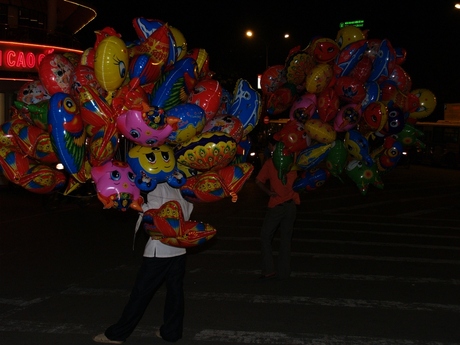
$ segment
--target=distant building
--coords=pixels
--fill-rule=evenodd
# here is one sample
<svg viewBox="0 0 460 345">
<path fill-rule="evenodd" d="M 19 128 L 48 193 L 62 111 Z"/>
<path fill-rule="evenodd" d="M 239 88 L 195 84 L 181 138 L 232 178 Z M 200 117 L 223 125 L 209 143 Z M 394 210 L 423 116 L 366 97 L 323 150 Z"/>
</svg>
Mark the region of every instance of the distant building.
<svg viewBox="0 0 460 345">
<path fill-rule="evenodd" d="M 80 52 L 88 47 L 83 47 L 73 36 L 97 16 L 95 6 L 86 1 L 80 0 L 0 0 L 0 125 L 9 119 L 9 109 L 16 97 L 17 90 L 28 81 L 38 78 L 38 65 L 44 55 L 53 51 L 60 52 Z"/>
</svg>

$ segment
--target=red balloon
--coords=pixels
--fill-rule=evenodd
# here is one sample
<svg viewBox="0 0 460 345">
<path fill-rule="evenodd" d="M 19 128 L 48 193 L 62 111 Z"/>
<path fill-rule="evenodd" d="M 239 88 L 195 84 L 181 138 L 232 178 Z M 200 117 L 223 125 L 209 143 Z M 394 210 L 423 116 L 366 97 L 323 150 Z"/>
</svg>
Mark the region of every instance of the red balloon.
<svg viewBox="0 0 460 345">
<path fill-rule="evenodd" d="M 208 121 L 215 117 L 220 107 L 222 94 L 222 87 L 218 81 L 213 79 L 203 79 L 197 83 L 190 94 L 188 98 L 188 103 L 192 103 L 198 105 L 205 111 L 206 121 Z"/>
<path fill-rule="evenodd" d="M 350 70 L 349 76 L 363 83 L 367 81 L 371 74 L 373 66 L 372 60 L 369 56 L 365 55 L 363 55 L 360 61 L 355 65 L 351 71 Z"/>
<path fill-rule="evenodd" d="M 270 67 L 262 74 L 260 83 L 261 89 L 263 94 L 268 94 L 272 93 L 278 89 L 282 84 L 286 83 L 286 79 L 285 74 L 284 65 L 276 65 Z"/>
<path fill-rule="evenodd" d="M 366 90 L 363 83 L 349 76 L 342 76 L 337 79 L 334 89 L 341 100 L 347 103 L 359 103 L 364 100 L 366 94 Z"/>
<path fill-rule="evenodd" d="M 73 82 L 74 66 L 63 54 L 57 53 L 53 53 L 45 56 L 42 60 L 39 67 L 39 77 L 41 82 L 51 96 L 58 92 L 62 92 L 70 94 Z"/>
<path fill-rule="evenodd" d="M 333 88 L 329 87 L 320 92 L 317 98 L 317 110 L 321 120 L 324 122 L 328 122 L 335 118 L 339 109 L 340 105 L 339 97 Z"/>
<path fill-rule="evenodd" d="M 409 93 L 412 89 L 412 82 L 411 78 L 408 74 L 401 66 L 397 65 L 395 65 L 395 66 L 390 74 L 388 78 L 388 80 L 395 82 L 399 90 L 405 94 Z"/>
</svg>

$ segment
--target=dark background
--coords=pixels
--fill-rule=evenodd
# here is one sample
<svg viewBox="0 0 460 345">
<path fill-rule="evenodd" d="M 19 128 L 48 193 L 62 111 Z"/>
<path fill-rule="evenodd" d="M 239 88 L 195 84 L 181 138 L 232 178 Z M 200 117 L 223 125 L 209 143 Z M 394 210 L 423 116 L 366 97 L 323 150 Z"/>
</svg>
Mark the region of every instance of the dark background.
<svg viewBox="0 0 460 345">
<path fill-rule="evenodd" d="M 460 58 L 460 11 L 454 8 L 455 1 L 446 0 L 430 2 L 363 0 L 283 1 L 272 2 L 264 1 L 146 1 L 130 0 L 121 5 L 99 1 L 98 17 L 76 35 L 88 48 L 94 44 L 95 36 L 94 31 L 109 26 L 118 31 L 126 42 L 138 39 L 131 22 L 136 17 L 161 20 L 178 29 L 186 39 L 189 48 L 204 48 L 209 54 L 210 67 L 219 79 L 234 78 L 245 78 L 255 87 L 257 82 L 257 75 L 265 71 L 266 47 L 268 43 L 268 60 L 270 66 L 284 63 L 290 49 L 299 46 L 306 48 L 313 37 L 320 36 L 335 39 L 341 22 L 362 19 L 369 38 L 388 39 L 395 48 L 404 48 L 408 55 L 402 66 L 412 79 L 412 89 L 423 88 L 431 90 L 436 96 L 438 105 L 433 113 L 426 120 L 430 121 L 442 118 L 444 103 L 460 103 L 459 87 L 460 73 L 458 65 Z M 251 28 L 258 36 L 251 40 L 246 38 L 245 31 Z M 282 36 L 289 31 L 290 37 L 287 41 Z"/>
</svg>

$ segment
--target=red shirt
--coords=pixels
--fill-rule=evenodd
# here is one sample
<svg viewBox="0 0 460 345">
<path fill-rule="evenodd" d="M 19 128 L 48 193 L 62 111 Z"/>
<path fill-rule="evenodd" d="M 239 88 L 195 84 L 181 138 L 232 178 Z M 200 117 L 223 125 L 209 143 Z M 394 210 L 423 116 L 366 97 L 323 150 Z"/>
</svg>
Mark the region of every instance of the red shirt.
<svg viewBox="0 0 460 345">
<path fill-rule="evenodd" d="M 276 206 L 292 199 L 297 205 L 301 204 L 299 194 L 292 189 L 293 184 L 297 178 L 297 171 L 291 171 L 286 174 L 286 184 L 283 184 L 281 180 L 278 177 L 278 172 L 274 165 L 273 161 L 274 160 L 270 159 L 265 162 L 257 176 L 256 179 L 262 183 L 266 184 L 268 180 L 270 185 L 270 190 L 274 191 L 278 196 L 271 196 L 268 203 L 268 207 L 272 208 Z"/>
</svg>

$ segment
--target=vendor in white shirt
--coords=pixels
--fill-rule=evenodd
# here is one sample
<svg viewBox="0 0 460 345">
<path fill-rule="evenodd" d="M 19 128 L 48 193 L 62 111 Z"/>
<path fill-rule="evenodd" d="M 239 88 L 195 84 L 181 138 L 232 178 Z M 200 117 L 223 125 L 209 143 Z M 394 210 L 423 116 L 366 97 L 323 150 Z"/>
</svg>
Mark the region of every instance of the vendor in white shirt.
<svg viewBox="0 0 460 345">
<path fill-rule="evenodd" d="M 184 302 L 183 281 L 185 273 L 186 257 L 186 249 L 167 245 L 151 237 L 147 241 L 144 251 L 144 257 L 129 299 L 118 322 L 109 327 L 104 333 L 97 335 L 92 339 L 97 342 L 120 344 L 126 340 L 134 330 L 141 319 L 146 309 L 158 288 L 165 282 L 167 291 L 165 303 L 163 324 L 155 334 L 168 342 L 174 342 L 182 338 L 184 310 Z M 183 198 L 179 189 L 172 187 L 166 183 L 160 183 L 147 196 L 147 202 L 142 207 L 144 212 L 151 209 L 158 209 L 166 202 L 173 200 L 179 201 L 182 209 L 184 220 L 189 220 L 194 205 Z"/>
</svg>

